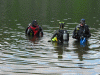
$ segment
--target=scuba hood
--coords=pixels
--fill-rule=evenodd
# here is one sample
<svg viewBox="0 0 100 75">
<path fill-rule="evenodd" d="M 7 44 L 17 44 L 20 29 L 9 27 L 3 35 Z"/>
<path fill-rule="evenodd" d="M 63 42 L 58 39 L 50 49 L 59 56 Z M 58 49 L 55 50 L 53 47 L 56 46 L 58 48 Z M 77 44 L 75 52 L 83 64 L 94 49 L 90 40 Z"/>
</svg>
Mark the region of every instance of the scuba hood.
<svg viewBox="0 0 100 75">
<path fill-rule="evenodd" d="M 65 28 L 64 27 L 65 22 L 59 22 L 59 28 L 61 29 Z"/>
<path fill-rule="evenodd" d="M 32 24 L 33 27 L 37 25 L 38 24 L 36 20 L 34 20 L 33 19 Z"/>
<path fill-rule="evenodd" d="M 81 22 L 81 26 L 84 26 L 85 24 L 85 19 L 81 19 L 80 24 Z"/>
</svg>

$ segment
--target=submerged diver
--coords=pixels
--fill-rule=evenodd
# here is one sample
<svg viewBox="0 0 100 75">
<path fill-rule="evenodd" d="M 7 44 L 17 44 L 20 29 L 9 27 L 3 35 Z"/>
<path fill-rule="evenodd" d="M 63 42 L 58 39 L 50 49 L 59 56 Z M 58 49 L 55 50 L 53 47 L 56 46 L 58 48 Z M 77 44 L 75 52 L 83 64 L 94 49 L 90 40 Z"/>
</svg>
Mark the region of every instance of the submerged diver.
<svg viewBox="0 0 100 75">
<path fill-rule="evenodd" d="M 55 41 L 59 43 L 63 43 L 63 41 L 69 41 L 69 33 L 67 32 L 68 31 L 63 29 L 65 24 L 64 22 L 59 22 L 59 28 L 61 28 L 57 30 L 54 34 L 51 39 L 53 41 Z"/>
<path fill-rule="evenodd" d="M 40 37 L 38 36 L 43 36 L 43 30 L 41 26 L 39 26 L 36 20 L 33 20 L 31 24 L 28 24 L 30 25 L 26 28 L 25 33 L 26 35 L 31 36 L 29 35 Z"/>
<path fill-rule="evenodd" d="M 82 40 L 80 39 L 85 37 L 86 39 L 86 40 L 91 37 L 91 34 L 89 30 L 89 26 L 85 24 L 85 19 L 81 19 L 80 24 L 76 26 L 74 31 L 73 32 L 72 38 L 79 40 Z"/>
</svg>

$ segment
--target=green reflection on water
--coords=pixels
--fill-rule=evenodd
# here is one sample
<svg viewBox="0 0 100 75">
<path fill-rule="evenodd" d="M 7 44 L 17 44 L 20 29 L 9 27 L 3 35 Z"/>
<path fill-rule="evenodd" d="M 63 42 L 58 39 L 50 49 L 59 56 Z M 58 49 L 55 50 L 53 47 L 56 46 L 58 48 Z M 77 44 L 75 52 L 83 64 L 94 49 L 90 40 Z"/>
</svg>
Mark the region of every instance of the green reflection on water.
<svg viewBox="0 0 100 75">
<path fill-rule="evenodd" d="M 32 20 L 37 19 L 40 25 L 44 24 L 47 25 L 49 24 L 51 26 L 58 26 L 58 21 L 56 20 L 65 21 L 67 23 L 71 23 L 75 22 L 79 23 L 79 22 L 81 18 L 85 18 L 87 23 L 92 26 L 94 21 L 96 20 L 92 17 L 98 17 L 97 15 L 99 10 L 98 7 L 99 3 L 98 5 L 99 0 L 91 0 L 93 1 L 89 0 L 88 1 L 86 0 L 81 1 L 79 0 L 70 0 L 72 1 L 68 0 L 8 0 L 10 1 L 6 0 L 5 1 L 1 0 L 0 3 L 1 1 L 1 7 L 0 9 L 2 10 L 1 13 L 2 13 L 1 16 L 1 20 L 8 25 L 14 28 L 17 28 L 15 27 L 16 21 L 15 21 L 16 19 L 18 24 L 19 23 L 23 25 L 21 26 L 25 26 L 32 21 Z M 70 25 L 70 27 L 74 27 L 74 25 Z M 49 21 L 54 21 L 53 23 Z M 67 18 L 72 18 L 70 19 Z M 63 19 L 68 19 L 66 20 Z M 92 20 L 92 24 L 91 22 Z M 10 21 L 12 22 L 9 22 Z"/>
</svg>

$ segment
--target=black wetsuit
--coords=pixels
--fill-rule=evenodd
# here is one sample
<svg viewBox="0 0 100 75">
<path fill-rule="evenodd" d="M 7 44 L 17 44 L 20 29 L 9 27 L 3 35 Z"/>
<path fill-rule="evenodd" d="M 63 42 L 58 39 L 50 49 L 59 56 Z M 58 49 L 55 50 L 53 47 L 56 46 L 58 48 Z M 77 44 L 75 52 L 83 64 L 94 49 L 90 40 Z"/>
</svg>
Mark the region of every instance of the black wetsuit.
<svg viewBox="0 0 100 75">
<path fill-rule="evenodd" d="M 83 26 L 77 25 L 74 31 L 73 30 L 73 34 L 72 37 L 76 39 L 80 40 L 80 36 L 81 38 L 82 36 L 87 38 L 88 39 L 91 35 L 91 34 L 89 30 L 89 26 L 87 25 Z"/>
<path fill-rule="evenodd" d="M 39 36 L 40 31 L 42 36 L 43 36 L 43 31 L 42 27 L 38 25 L 36 26 L 31 25 L 29 26 L 27 27 L 25 31 L 26 36 L 28 34 L 29 35 L 32 30 L 33 35 L 34 35 L 35 30 L 36 31 L 38 31 L 37 36 Z M 31 27 L 35 28 L 34 32 L 33 32 L 34 31 L 30 28 L 30 31 L 27 30 L 29 29 L 27 28 Z"/>
<path fill-rule="evenodd" d="M 56 35 L 57 37 L 58 42 L 61 42 L 62 44 L 63 40 L 63 35 L 64 31 L 66 31 L 67 35 L 67 42 L 69 39 L 69 32 L 68 34 L 67 30 L 60 30 L 61 29 L 57 30 L 54 34 L 51 39 L 55 37 Z"/>
</svg>

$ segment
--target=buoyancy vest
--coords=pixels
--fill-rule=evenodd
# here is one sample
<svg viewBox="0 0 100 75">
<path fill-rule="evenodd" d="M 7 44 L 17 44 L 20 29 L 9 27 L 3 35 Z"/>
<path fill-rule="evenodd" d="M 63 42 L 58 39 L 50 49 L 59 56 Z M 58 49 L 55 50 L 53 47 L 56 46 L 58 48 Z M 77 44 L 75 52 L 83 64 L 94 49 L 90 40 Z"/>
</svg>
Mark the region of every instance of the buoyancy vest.
<svg viewBox="0 0 100 75">
<path fill-rule="evenodd" d="M 82 28 L 79 24 L 77 27 L 76 25 L 76 32 L 78 35 L 79 36 L 83 34 L 87 34 L 88 35 L 89 34 L 89 30 L 88 25 L 86 25 L 83 27 Z"/>
<path fill-rule="evenodd" d="M 64 31 L 66 31 L 67 34 L 67 30 L 60 30 L 59 29 L 57 39 L 58 39 L 62 41 L 63 41 L 63 37 Z"/>
<path fill-rule="evenodd" d="M 31 28 L 34 33 L 34 36 L 35 34 L 36 36 L 39 31 L 39 26 L 38 25 L 34 27 L 31 26 L 27 29 L 30 29 Z"/>
</svg>

